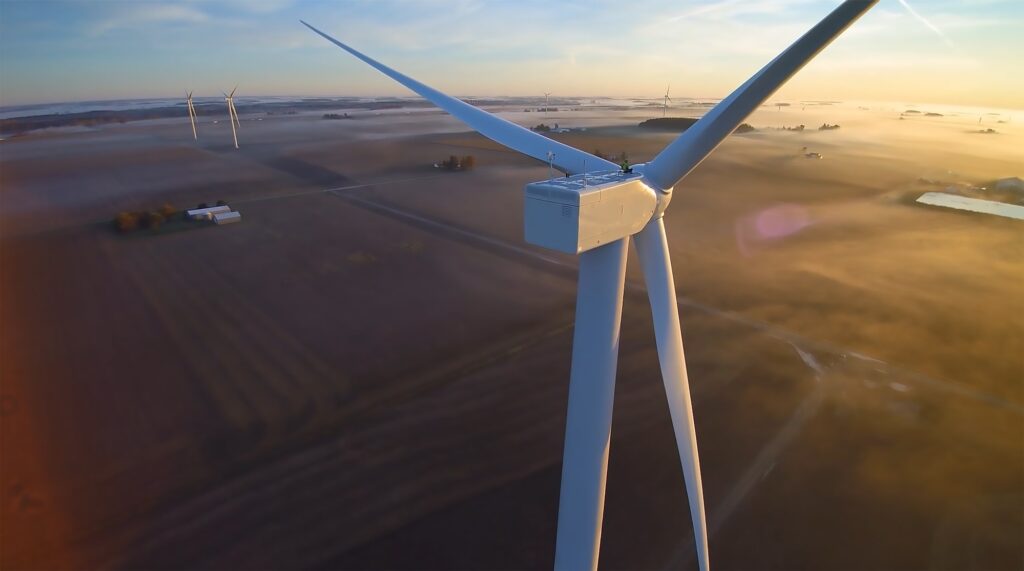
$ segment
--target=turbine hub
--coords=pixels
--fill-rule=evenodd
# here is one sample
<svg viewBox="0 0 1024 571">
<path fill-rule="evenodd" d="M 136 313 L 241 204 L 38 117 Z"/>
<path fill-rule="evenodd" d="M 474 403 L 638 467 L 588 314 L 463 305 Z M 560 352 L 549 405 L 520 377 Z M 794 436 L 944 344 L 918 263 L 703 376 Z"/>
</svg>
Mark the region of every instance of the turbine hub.
<svg viewBox="0 0 1024 571">
<path fill-rule="evenodd" d="M 657 205 L 655 211 L 652 216 L 652 220 L 662 218 L 672 198 L 672 188 L 667 189 L 657 193 Z"/>
</svg>

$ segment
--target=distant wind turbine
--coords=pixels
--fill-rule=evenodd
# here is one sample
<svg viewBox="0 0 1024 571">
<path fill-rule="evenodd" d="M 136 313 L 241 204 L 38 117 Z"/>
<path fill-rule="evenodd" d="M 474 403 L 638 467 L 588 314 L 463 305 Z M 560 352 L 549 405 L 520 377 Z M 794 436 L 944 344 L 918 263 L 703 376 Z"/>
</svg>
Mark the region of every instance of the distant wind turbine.
<svg viewBox="0 0 1024 571">
<path fill-rule="evenodd" d="M 545 97 L 545 107 L 544 111 L 545 115 L 547 114 L 549 105 L 549 97 L 552 93 L 544 93 Z"/>
<path fill-rule="evenodd" d="M 663 117 L 667 116 L 667 111 L 669 102 L 671 102 L 671 98 L 669 97 L 670 83 L 666 89 L 664 97 L 663 106 Z"/>
<path fill-rule="evenodd" d="M 555 558 L 555 570 L 575 571 L 597 569 L 600 542 L 628 243 L 633 237 L 652 309 L 657 350 L 687 493 L 699 567 L 703 571 L 709 568 L 707 528 L 691 399 L 684 358 L 676 293 L 663 218 L 676 186 L 779 87 L 878 1 L 847 0 L 673 141 L 650 162 L 619 169 L 619 165 L 551 139 L 440 92 L 365 55 L 302 21 L 314 32 L 428 100 L 488 138 L 571 175 L 527 184 L 524 216 L 526 241 L 579 256 L 579 274 Z"/>
<path fill-rule="evenodd" d="M 237 136 L 236 128 L 240 128 L 240 123 L 238 119 L 237 112 L 234 103 L 234 95 L 237 88 L 237 84 L 230 94 L 224 93 L 229 113 L 229 121 L 231 125 L 235 149 L 239 148 Z"/>
<path fill-rule="evenodd" d="M 196 114 L 193 103 L 192 95 L 192 91 L 188 91 L 186 95 L 187 99 L 187 106 L 189 114 L 191 125 L 193 132 L 194 136 L 194 140 L 198 140 L 197 134 L 196 119 Z"/>
</svg>

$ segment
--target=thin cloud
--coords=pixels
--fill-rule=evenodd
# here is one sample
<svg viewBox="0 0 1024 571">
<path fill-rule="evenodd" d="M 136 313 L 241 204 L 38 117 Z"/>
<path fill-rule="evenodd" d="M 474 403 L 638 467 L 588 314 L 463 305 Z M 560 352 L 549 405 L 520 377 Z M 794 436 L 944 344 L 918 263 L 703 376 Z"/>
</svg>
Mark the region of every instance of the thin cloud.
<svg viewBox="0 0 1024 571">
<path fill-rule="evenodd" d="M 914 8 L 910 6 L 906 0 L 898 0 L 903 7 L 915 18 L 928 28 L 938 35 L 950 48 L 957 49 L 957 46 L 947 37 L 945 33 L 923 16 L 917 12 Z"/>
<path fill-rule="evenodd" d="M 734 19 L 738 17 L 749 15 L 781 13 L 795 5 L 807 4 L 809 0 L 720 0 L 695 7 L 665 19 L 660 23 L 673 23 L 691 18 L 706 19 Z"/>
<path fill-rule="evenodd" d="M 120 8 L 105 19 L 94 24 L 90 30 L 91 35 L 100 36 L 116 29 L 131 28 L 144 25 L 159 24 L 191 24 L 207 22 L 209 18 L 206 13 L 188 6 L 168 4 L 140 3 L 134 4 L 116 5 Z"/>
</svg>

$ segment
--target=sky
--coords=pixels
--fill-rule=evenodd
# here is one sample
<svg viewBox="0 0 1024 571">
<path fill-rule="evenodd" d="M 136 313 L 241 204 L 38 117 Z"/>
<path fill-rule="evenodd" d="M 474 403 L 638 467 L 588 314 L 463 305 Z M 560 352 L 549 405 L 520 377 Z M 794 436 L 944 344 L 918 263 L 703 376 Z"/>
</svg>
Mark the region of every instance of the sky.
<svg viewBox="0 0 1024 571">
<path fill-rule="evenodd" d="M 411 93 L 299 25 L 300 18 L 375 58 L 437 89 L 460 96 L 538 95 L 660 97 L 669 83 L 675 97 L 722 98 L 839 4 L 839 0 L 193 0 L 170 1 L 0 0 L 0 106 L 71 101 L 173 97 L 192 89 L 197 96 L 215 96 L 237 84 L 240 99 L 247 95 L 366 96 L 407 96 Z M 952 104 L 1024 109 L 1024 0 L 883 0 L 787 84 L 772 100 L 863 100 Z"/>
</svg>

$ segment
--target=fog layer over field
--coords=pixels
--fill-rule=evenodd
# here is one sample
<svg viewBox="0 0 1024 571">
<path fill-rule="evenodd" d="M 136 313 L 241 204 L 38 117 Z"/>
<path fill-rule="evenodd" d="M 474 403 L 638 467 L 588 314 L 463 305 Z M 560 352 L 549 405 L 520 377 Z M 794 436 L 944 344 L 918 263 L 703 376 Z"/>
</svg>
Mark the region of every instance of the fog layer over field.
<svg viewBox="0 0 1024 571">
<path fill-rule="evenodd" d="M 550 176 L 547 167 L 498 147 L 433 109 L 348 110 L 352 120 L 322 120 L 320 111 L 290 115 L 246 114 L 242 108 L 238 151 L 224 117 L 201 116 L 196 143 L 186 118 L 35 131 L 0 142 L 0 387 L 3 457 L 0 568 L 196 567 L 221 568 L 539 568 L 551 566 L 575 295 L 576 259 L 522 242 L 523 184 Z M 914 204 L 920 193 L 1024 174 L 1024 132 L 1011 112 L 909 104 L 793 102 L 785 107 L 766 106 L 746 120 L 757 130 L 730 138 L 675 189 L 666 219 L 691 377 L 711 532 L 711 557 L 717 569 L 1018 568 L 1024 565 L 1024 388 L 1024 223 Z M 639 267 L 630 256 L 602 557 L 605 568 L 693 567 L 692 536 Z M 635 127 L 662 109 L 602 101 L 524 113 L 524 105 L 487 107 L 527 127 L 542 123 L 572 129 L 551 136 L 580 148 L 646 162 L 673 137 Z M 120 235 L 109 224 L 119 210 L 154 210 L 167 201 L 180 209 L 221 199 L 243 214 L 239 225 Z M 432 165 L 450 156 L 475 156 L 475 170 L 446 173 Z M 669 109 L 669 116 L 699 116 L 708 106 L 694 103 Z"/>
</svg>

